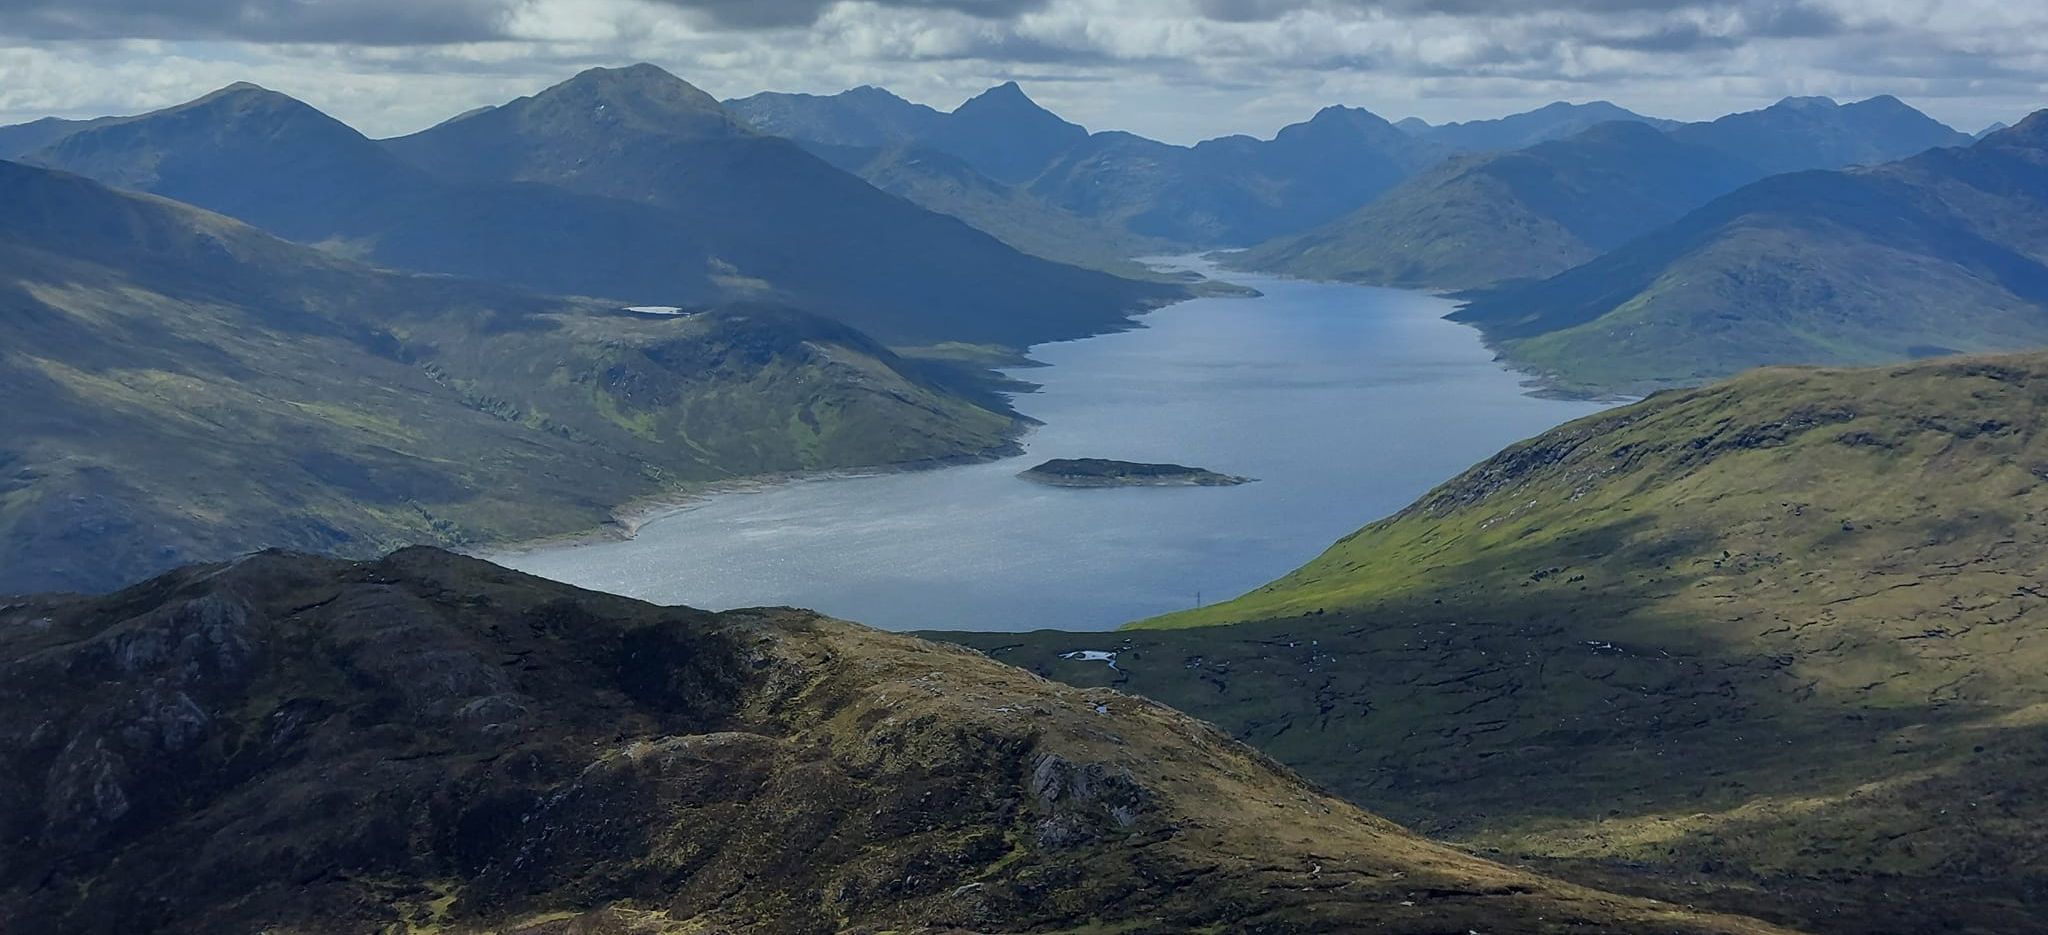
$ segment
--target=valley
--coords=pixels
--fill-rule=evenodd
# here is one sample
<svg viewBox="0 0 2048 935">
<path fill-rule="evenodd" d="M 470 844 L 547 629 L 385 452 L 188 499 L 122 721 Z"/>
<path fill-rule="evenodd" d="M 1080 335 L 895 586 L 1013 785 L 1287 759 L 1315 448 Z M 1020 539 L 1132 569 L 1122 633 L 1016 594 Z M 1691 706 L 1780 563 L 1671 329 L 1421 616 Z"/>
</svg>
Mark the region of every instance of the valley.
<svg viewBox="0 0 2048 935">
<path fill-rule="evenodd" d="M 654 601 L 720 609 L 786 603 L 894 629 L 1103 629 L 1251 588 L 1298 565 L 1353 526 L 1355 515 L 1392 512 L 1454 471 L 1507 443 L 1602 408 L 1602 403 L 1533 397 L 1520 377 L 1497 364 L 1472 329 L 1444 320 L 1455 305 L 1430 295 L 1240 276 L 1263 294 L 1257 298 L 1208 297 L 1153 312 L 1134 331 L 1034 348 L 1040 366 L 1006 371 L 1039 387 L 1013 399 L 1020 414 L 1040 423 L 1019 439 L 1019 457 L 938 471 L 824 478 L 720 494 L 639 525 L 634 539 L 485 554 L 521 570 L 583 586 Z M 1048 459 L 1091 457 L 1201 465 L 1261 481 L 1229 488 L 1066 490 L 1031 483 L 1015 475 Z"/>
<path fill-rule="evenodd" d="M 319 935 L 2028 935 L 2047 917 L 2048 615 L 2048 110 L 2038 110 L 2048 14 L 1960 1 L 1933 18 L 1831 3 L 1573 4 L 1547 10 L 1272 0 L 1184 4 L 852 2 L 64 4 L 32 0 L 0 10 L 0 417 L 0 932 Z"/>
</svg>

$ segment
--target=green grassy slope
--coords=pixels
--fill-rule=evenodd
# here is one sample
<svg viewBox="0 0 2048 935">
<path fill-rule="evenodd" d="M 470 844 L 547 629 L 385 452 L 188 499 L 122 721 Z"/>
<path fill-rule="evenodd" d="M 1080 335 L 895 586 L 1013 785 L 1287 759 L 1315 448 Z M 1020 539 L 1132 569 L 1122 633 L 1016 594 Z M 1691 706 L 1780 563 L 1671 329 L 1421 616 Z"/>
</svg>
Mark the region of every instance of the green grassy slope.
<svg viewBox="0 0 2048 935">
<path fill-rule="evenodd" d="M 1393 517 L 1364 528 L 1297 572 L 1234 601 L 1113 634 L 957 635 L 1005 660 L 1080 684 L 1116 684 L 1210 719 L 1362 805 L 1489 854 L 1512 856 L 1583 881 L 1713 905 L 1831 933 L 2029 932 L 2048 905 L 2048 864 L 2040 860 L 2048 810 L 2029 790 L 2048 755 L 2048 592 L 2048 355 L 1949 360 L 1874 370 L 1764 370 L 1707 389 L 1672 392 L 1561 428 L 1502 452 Z M 1057 658 L 1077 649 L 1123 650 L 1116 669 Z"/>
<path fill-rule="evenodd" d="M 235 222 L 159 199 L 118 194 L 80 178 L 0 162 L 0 189 L 10 207 L 0 229 L 0 382 L 11 404 L 0 415 L 0 589 L 108 588 L 192 559 L 213 559 L 269 544 L 363 556 L 407 542 L 474 543 L 592 529 L 629 499 L 741 475 L 982 455 L 1008 447 L 1014 418 L 929 376 L 847 327 L 784 309 L 736 306 L 680 318 L 637 317 L 597 303 L 552 299 L 450 279 L 381 273 L 271 238 Z"/>
<path fill-rule="evenodd" d="M 784 609 L 716 615 L 596 595 L 420 548 L 364 564 L 269 553 L 227 566 L 197 566 L 101 600 L 19 600 L 0 608 L 0 711 L 0 732 L 0 926 L 21 931 L 396 933 L 1002 932 L 1101 933 L 1373 931 L 1412 935 L 1464 932 L 1768 935 L 1773 927 L 1566 885 L 1436 846 L 1320 792 L 1285 769 L 1187 716 L 1114 691 L 1067 689 L 968 652 Z"/>
<path fill-rule="evenodd" d="M 1571 268 L 1764 175 L 1761 171 L 1714 149 L 1681 143 L 1644 123 L 1612 123 L 1560 140 L 1517 151 L 1456 159 L 1412 179 L 1343 219 L 1304 234 L 1282 238 L 1230 258 L 1231 266 L 1298 276 L 1413 288 L 1466 289 L 1512 280 L 1546 278 Z"/>
<path fill-rule="evenodd" d="M 1484 294 L 1455 316 L 1480 326 L 1511 360 L 1568 388 L 1639 392 L 1725 376 L 1753 366 L 1782 363 L 1874 363 L 1956 351 L 2016 350 L 2048 342 L 2048 236 L 2040 220 L 2048 209 L 2048 118 L 2038 117 L 1967 149 L 1944 149 L 1873 169 L 1777 176 L 1718 199 L 1674 224 L 1554 279 Z"/>
</svg>

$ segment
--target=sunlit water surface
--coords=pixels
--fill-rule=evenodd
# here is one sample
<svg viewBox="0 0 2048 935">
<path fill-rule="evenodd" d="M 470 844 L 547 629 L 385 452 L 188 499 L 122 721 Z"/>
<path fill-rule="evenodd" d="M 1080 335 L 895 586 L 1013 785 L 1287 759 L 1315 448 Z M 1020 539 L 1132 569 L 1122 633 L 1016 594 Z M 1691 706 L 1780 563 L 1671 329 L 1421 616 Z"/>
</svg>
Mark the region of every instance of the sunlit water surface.
<svg viewBox="0 0 2048 935">
<path fill-rule="evenodd" d="M 1263 298 L 1195 300 L 1150 314 L 1138 331 L 1039 347 L 1033 355 L 1052 367 L 1018 372 L 1044 389 L 1018 398 L 1018 409 L 1046 423 L 1024 440 L 1025 458 L 936 471 L 798 482 L 761 491 L 720 495 L 644 527 L 637 538 L 496 557 L 517 568 L 573 584 L 663 603 L 718 609 L 770 605 L 803 606 L 888 629 L 1094 630 L 1234 596 L 1290 571 L 1363 524 L 1384 516 L 1504 446 L 1600 408 L 1594 403 L 1538 398 L 1496 362 L 1474 331 L 1443 319 L 1452 302 L 1404 291 L 1232 276 L 1266 293 Z M 1262 480 L 1235 488 L 1056 489 L 1018 479 L 1018 471 L 1057 456 L 1176 462 Z"/>
</svg>

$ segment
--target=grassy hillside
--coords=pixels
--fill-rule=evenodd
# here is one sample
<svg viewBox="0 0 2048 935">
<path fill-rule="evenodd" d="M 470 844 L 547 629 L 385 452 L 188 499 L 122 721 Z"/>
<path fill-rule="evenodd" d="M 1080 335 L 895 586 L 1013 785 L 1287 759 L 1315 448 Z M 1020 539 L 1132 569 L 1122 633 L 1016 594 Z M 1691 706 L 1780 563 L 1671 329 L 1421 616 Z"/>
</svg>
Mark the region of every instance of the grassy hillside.
<svg viewBox="0 0 2048 935">
<path fill-rule="evenodd" d="M 1868 364 L 1961 351 L 2015 350 L 2048 343 L 2048 232 L 2038 220 L 2048 212 L 2048 119 L 2039 116 L 1970 148 L 1941 150 L 1871 169 L 1777 176 L 1739 190 L 1644 238 L 1553 279 L 1485 294 L 1455 316 L 1480 326 L 1511 360 L 1568 388 L 1636 392 L 1697 383 L 1760 365 L 1788 363 Z"/>
<path fill-rule="evenodd" d="M 1045 933 L 1304 931 L 1767 934 L 1770 926 L 1592 891 L 1456 853 L 1326 796 L 1284 769 L 1187 716 L 1113 691 L 1067 689 L 967 652 L 784 609 L 715 615 L 590 594 L 431 550 L 412 550 L 369 564 L 269 553 L 227 566 L 193 567 L 104 600 L 18 600 L 0 611 L 0 716 L 0 809 L 0 825 L 18 845 L 0 853 L 0 926 L 31 931 L 421 933 L 1000 931 Z"/>
<path fill-rule="evenodd" d="M 1210 719 L 1360 804 L 1484 853 L 1524 860 L 1574 879 L 1739 911 L 1829 933 L 2030 932 L 2048 905 L 2048 863 L 2039 860 L 2048 811 L 2029 790 L 2048 756 L 2048 643 L 2042 578 L 2048 574 L 2048 354 L 1860 370 L 1764 370 L 1707 389 L 1669 392 L 1513 446 L 1393 517 L 1364 528 L 1297 572 L 1227 604 L 1146 622 L 1121 634 L 958 635 L 1005 660 L 1084 685 L 1116 684 Z M 1080 649 L 1121 651 L 1116 668 L 1058 658 Z"/>
<path fill-rule="evenodd" d="M 193 559 L 211 560 L 270 544 L 367 556 L 407 542 L 473 543 L 592 529 L 628 500 L 743 474 L 973 457 L 1008 448 L 1014 420 L 1006 411 L 935 379 L 846 326 L 780 308 L 737 305 L 680 317 L 630 315 L 606 304 L 554 299 L 457 280 L 375 272 L 179 204 L 113 192 L 80 178 L 0 162 L 0 191 L 11 208 L 0 223 L 0 381 L 10 402 L 0 419 L 0 590 L 106 589 Z"/>
<path fill-rule="evenodd" d="M 1762 177 L 1763 172 L 1717 150 L 1680 143 L 1646 123 L 1608 123 L 1568 138 L 1511 152 L 1455 159 L 1404 183 L 1346 218 L 1303 234 L 1282 238 L 1230 258 L 1231 266 L 1303 277 L 1412 288 L 1464 289 L 1553 276 L 1680 217 L 1712 199 Z"/>
</svg>

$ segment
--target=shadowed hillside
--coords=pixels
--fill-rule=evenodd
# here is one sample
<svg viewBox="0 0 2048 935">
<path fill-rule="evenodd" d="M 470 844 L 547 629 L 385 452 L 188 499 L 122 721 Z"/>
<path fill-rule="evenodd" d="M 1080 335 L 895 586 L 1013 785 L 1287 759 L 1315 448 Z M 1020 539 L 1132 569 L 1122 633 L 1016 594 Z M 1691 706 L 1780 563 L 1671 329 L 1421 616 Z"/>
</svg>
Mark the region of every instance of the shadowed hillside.
<svg viewBox="0 0 2048 935">
<path fill-rule="evenodd" d="M 1767 933 L 1772 928 L 1564 885 L 1435 846 L 1329 797 L 1209 727 L 1168 709 L 1111 691 L 1066 689 L 968 652 L 783 609 L 711 615 L 590 594 L 431 550 L 412 550 L 369 564 L 269 553 L 228 565 L 190 568 L 103 600 L 17 600 L 0 610 L 0 820 L 0 926 L 34 932 L 637 932 L 1288 932 Z"/>
<path fill-rule="evenodd" d="M 1814 930 L 1848 933 L 2031 932 L 2048 906 L 2048 868 L 2038 858 L 2048 814 L 2029 790 L 2048 756 L 2048 599 L 2039 584 L 2048 573 L 2048 356 L 2028 355 L 1867 370 L 1768 370 L 1702 390 L 1677 391 L 1569 425 L 1508 449 L 1393 517 L 1362 529 L 1301 570 L 1234 601 L 1113 634 L 958 635 L 1002 659 L 1074 682 L 1135 690 L 1213 721 L 1358 803 L 1438 836 L 1588 882 L 1743 912 Z M 1117 651 L 1116 667 L 1057 658 L 1074 650 Z"/>
</svg>

